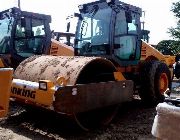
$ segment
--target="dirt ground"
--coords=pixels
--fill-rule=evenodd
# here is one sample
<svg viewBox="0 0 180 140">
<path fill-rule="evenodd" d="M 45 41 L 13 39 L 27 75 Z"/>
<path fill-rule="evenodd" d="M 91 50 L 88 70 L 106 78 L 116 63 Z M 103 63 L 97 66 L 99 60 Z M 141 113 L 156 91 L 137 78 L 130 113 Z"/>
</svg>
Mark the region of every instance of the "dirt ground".
<svg viewBox="0 0 180 140">
<path fill-rule="evenodd" d="M 155 140 L 155 137 L 152 136 L 151 131 L 152 126 L 154 118 L 156 114 L 156 110 L 154 106 L 154 108 L 144 108 L 139 100 L 135 100 L 132 102 L 124 104 L 119 108 L 118 113 L 110 125 L 103 127 L 99 127 L 90 131 L 86 132 L 79 129 L 73 120 L 67 119 L 54 113 L 38 111 L 34 112 L 28 112 L 23 108 L 17 105 L 11 103 L 9 117 L 0 120 L 0 140 L 27 140 L 31 139 L 36 140 L 47 140 L 51 139 L 64 140 L 64 139 L 69 140 L 77 140 L 75 139 L 82 140 L 86 139 L 93 140 L 122 140 L 120 139 L 127 140 Z M 172 96 L 177 97 L 180 95 L 180 81 L 176 80 L 173 83 L 173 91 Z"/>
</svg>

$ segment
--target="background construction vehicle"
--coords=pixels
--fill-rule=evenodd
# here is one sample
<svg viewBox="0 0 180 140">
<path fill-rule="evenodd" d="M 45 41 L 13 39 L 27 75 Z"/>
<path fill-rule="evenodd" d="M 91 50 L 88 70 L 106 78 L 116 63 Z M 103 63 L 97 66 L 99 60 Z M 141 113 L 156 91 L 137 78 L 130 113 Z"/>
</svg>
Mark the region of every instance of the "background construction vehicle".
<svg viewBox="0 0 180 140">
<path fill-rule="evenodd" d="M 69 46 L 73 46 L 74 42 L 75 33 L 74 35 L 74 33 L 64 32 L 53 32 L 52 34 L 52 38 L 53 38 L 58 41 Z"/>
<path fill-rule="evenodd" d="M 162 54 L 145 42 L 141 41 L 141 28 L 140 17 L 142 12 L 140 8 L 115 0 L 101 0 L 99 1 L 90 3 L 79 6 L 80 14 L 75 14 L 79 19 L 77 24 L 77 28 L 75 36 L 74 53 L 75 56 L 67 56 L 37 55 L 29 57 L 34 51 L 40 48 L 32 49 L 32 53 L 26 52 L 26 48 L 21 52 L 13 43 L 17 42 L 12 40 L 12 47 L 15 51 L 16 55 L 23 57 L 25 60 L 18 64 L 19 60 L 14 64 L 11 63 L 13 67 L 17 67 L 14 73 L 11 89 L 11 96 L 15 101 L 36 106 L 40 106 L 61 113 L 73 116 L 76 121 L 83 129 L 87 130 L 89 120 L 101 120 L 101 123 L 106 124 L 110 122 L 117 111 L 118 105 L 123 102 L 131 101 L 134 94 L 139 94 L 143 102 L 147 104 L 156 104 L 164 100 L 164 92 L 171 87 L 171 76 L 169 68 L 175 62 Z M 50 38 L 48 34 L 50 30 L 47 25 L 51 21 L 44 17 L 44 22 L 47 28 L 42 32 L 45 32 L 45 43 L 39 54 L 45 54 L 62 55 L 56 52 L 58 44 L 56 43 L 50 45 Z M 8 24 L 8 30 L 11 38 L 16 39 L 14 36 L 15 32 L 10 29 L 17 25 L 18 22 L 13 22 L 17 14 L 13 15 L 12 11 L 4 12 L 10 15 L 4 14 Z M 62 46 L 58 48 L 66 48 L 60 52 L 64 55 L 72 55 L 73 49 L 69 51 L 66 47 Z M 28 23 L 24 14 L 25 18 L 20 20 L 24 28 L 24 24 L 33 31 Z M 32 33 L 28 30 L 28 34 L 17 40 L 31 37 Z M 30 15 L 31 21 L 33 17 L 33 14 Z M 21 46 L 21 42 L 18 44 Z M 50 48 L 45 46 L 50 46 Z"/>
<path fill-rule="evenodd" d="M 16 68 L 19 64 L 19 63 L 28 57 L 39 54 L 66 55 L 67 53 L 73 55 L 73 51 L 72 47 L 69 47 L 66 45 L 56 41 L 55 39 L 51 39 L 51 32 L 49 23 L 51 22 L 51 17 L 52 16 L 35 13 L 23 11 L 17 8 L 12 8 L 5 11 L 1 12 L 0 13 L 0 32 L 1 30 L 0 39 L 0 56 L 1 60 L 0 64 L 1 67 L 5 66 L 6 67 L 11 66 L 9 67 Z M 68 49 L 65 51 L 60 49 L 64 48 Z M 67 35 L 64 32 L 63 36 Z M 65 47 L 58 47 L 62 45 Z M 67 37 L 69 36 L 68 34 Z"/>
</svg>

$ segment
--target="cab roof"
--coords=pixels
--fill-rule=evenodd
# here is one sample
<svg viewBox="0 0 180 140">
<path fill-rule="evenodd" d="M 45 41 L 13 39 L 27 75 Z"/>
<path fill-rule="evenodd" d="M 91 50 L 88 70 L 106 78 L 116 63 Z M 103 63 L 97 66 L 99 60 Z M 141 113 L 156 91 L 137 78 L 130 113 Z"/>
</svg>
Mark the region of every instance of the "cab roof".
<svg viewBox="0 0 180 140">
<path fill-rule="evenodd" d="M 141 17 L 142 13 L 142 9 L 138 7 L 125 3 L 118 0 L 111 0 L 111 3 L 113 3 L 113 5 L 125 10 L 125 11 L 129 11 L 139 14 Z M 99 7 L 103 7 L 103 5 L 105 6 L 109 5 L 107 2 L 107 0 L 101 0 L 93 2 L 92 2 L 80 5 L 79 7 L 82 6 L 85 8 L 87 9 L 85 10 L 90 9 L 87 7 L 92 7 L 96 5 L 101 6 Z"/>
<path fill-rule="evenodd" d="M 30 17 L 33 18 L 31 17 L 44 20 L 49 20 L 47 21 L 51 22 L 51 16 L 49 15 L 42 14 L 31 12 L 23 11 L 18 8 L 14 7 L 9 9 L 8 9 L 1 12 L 0 11 L 0 16 L 1 16 L 6 13 L 9 14 L 10 14 L 15 17 L 18 16 L 24 17 L 22 16 L 26 17 Z"/>
</svg>

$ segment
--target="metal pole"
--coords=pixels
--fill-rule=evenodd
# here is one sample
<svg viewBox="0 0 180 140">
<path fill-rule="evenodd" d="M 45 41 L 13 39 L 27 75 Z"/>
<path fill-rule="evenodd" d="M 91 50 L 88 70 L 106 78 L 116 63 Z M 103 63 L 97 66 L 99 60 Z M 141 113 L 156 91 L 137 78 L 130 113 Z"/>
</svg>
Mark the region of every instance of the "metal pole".
<svg viewBox="0 0 180 140">
<path fill-rule="evenodd" d="M 18 0 L 18 8 L 21 9 L 20 4 L 20 0 Z"/>
</svg>

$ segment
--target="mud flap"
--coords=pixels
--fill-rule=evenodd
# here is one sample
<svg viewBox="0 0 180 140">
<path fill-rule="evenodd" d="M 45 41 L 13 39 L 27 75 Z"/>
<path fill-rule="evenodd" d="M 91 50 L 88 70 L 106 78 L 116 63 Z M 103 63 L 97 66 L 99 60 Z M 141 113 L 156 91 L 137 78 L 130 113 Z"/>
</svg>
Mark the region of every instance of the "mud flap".
<svg viewBox="0 0 180 140">
<path fill-rule="evenodd" d="M 108 106 L 117 104 L 128 101 L 131 101 L 133 96 L 133 81 L 129 80 L 124 80 L 126 81 L 119 81 L 105 82 L 80 85 L 71 86 L 59 87 L 56 93 L 55 93 L 54 110 L 58 112 L 71 114 L 72 113 L 77 113 L 84 112 Z"/>
</svg>

